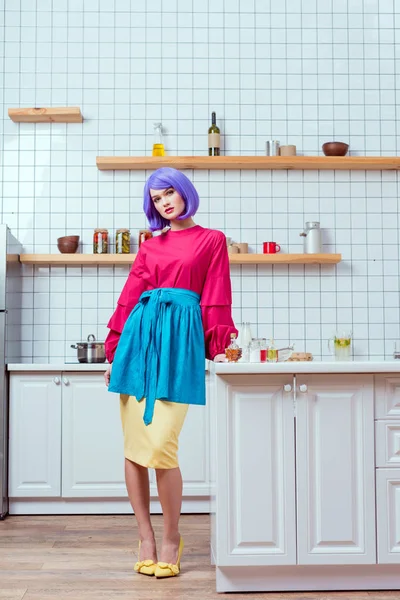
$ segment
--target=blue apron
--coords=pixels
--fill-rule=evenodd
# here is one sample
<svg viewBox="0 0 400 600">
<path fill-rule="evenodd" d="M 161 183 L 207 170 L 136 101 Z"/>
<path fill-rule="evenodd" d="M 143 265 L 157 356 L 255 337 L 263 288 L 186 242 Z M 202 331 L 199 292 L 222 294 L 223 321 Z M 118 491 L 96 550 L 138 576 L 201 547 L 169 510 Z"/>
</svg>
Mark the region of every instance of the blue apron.
<svg viewBox="0 0 400 600">
<path fill-rule="evenodd" d="M 108 391 L 133 396 L 139 401 L 145 398 L 146 402 L 143 420 L 146 425 L 152 422 L 156 398 L 179 403 L 205 405 L 205 347 L 199 295 L 193 291 L 177 288 L 157 288 L 143 293 L 126 321 L 114 357 L 109 387 Z"/>
</svg>

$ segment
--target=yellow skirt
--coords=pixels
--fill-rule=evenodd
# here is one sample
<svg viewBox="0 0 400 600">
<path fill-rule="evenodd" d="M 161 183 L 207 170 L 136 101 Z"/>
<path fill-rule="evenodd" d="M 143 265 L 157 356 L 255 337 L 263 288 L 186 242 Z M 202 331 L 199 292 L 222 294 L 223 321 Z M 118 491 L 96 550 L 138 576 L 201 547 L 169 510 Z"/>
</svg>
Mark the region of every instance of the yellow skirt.
<svg viewBox="0 0 400 600">
<path fill-rule="evenodd" d="M 143 421 L 143 416 L 145 408 L 145 398 L 138 402 L 135 397 L 120 394 L 120 408 L 124 439 L 124 456 L 129 460 L 145 467 L 160 469 L 169 469 L 178 467 L 178 440 L 188 409 L 189 405 L 160 400 L 156 400 L 152 422 L 146 426 Z"/>
</svg>

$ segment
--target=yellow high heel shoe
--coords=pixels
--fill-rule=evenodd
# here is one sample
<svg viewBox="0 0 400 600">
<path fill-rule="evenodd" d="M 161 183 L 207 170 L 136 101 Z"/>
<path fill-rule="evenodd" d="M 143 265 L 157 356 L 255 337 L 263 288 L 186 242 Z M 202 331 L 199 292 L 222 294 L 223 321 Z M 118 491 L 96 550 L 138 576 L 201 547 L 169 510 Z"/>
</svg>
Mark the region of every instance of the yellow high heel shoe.
<svg viewBox="0 0 400 600">
<path fill-rule="evenodd" d="M 184 546 L 183 538 L 181 536 L 179 545 L 177 563 L 175 564 L 168 563 L 162 562 L 158 562 L 156 566 L 155 573 L 156 578 L 162 578 L 174 576 L 178 575 L 180 572 L 180 562 Z"/>
<path fill-rule="evenodd" d="M 149 559 L 142 561 L 138 560 L 135 564 L 134 567 L 134 571 L 139 573 L 142 574 L 152 576 L 155 574 L 156 566 L 156 562 L 155 564 L 153 560 Z M 141 541 L 139 541 L 138 558 L 140 558 L 140 555 Z"/>
</svg>

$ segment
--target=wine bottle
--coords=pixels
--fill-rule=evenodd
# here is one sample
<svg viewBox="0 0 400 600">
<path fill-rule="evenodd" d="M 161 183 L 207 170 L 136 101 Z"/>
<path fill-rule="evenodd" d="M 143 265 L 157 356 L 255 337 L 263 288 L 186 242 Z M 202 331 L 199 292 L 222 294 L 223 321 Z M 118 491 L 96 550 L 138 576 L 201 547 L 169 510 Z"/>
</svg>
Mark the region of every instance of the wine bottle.
<svg viewBox="0 0 400 600">
<path fill-rule="evenodd" d="M 212 111 L 212 123 L 208 130 L 208 152 L 209 156 L 220 156 L 220 130 L 216 124 L 216 113 Z"/>
</svg>

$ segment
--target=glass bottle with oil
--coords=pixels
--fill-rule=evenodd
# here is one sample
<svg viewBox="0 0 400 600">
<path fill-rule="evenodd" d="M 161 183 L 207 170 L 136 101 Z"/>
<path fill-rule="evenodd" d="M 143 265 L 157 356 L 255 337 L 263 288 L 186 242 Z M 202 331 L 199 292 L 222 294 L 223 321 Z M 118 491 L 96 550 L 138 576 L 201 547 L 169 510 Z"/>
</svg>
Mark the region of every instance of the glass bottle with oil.
<svg viewBox="0 0 400 600">
<path fill-rule="evenodd" d="M 270 362 L 278 362 L 278 350 L 275 345 L 273 339 L 271 339 L 270 343 L 267 350 L 267 361 Z"/>
<path fill-rule="evenodd" d="M 162 124 L 163 123 L 159 122 L 158 123 L 154 123 L 154 141 L 153 145 L 152 156 L 164 156 L 165 154 L 162 129 Z"/>
</svg>

